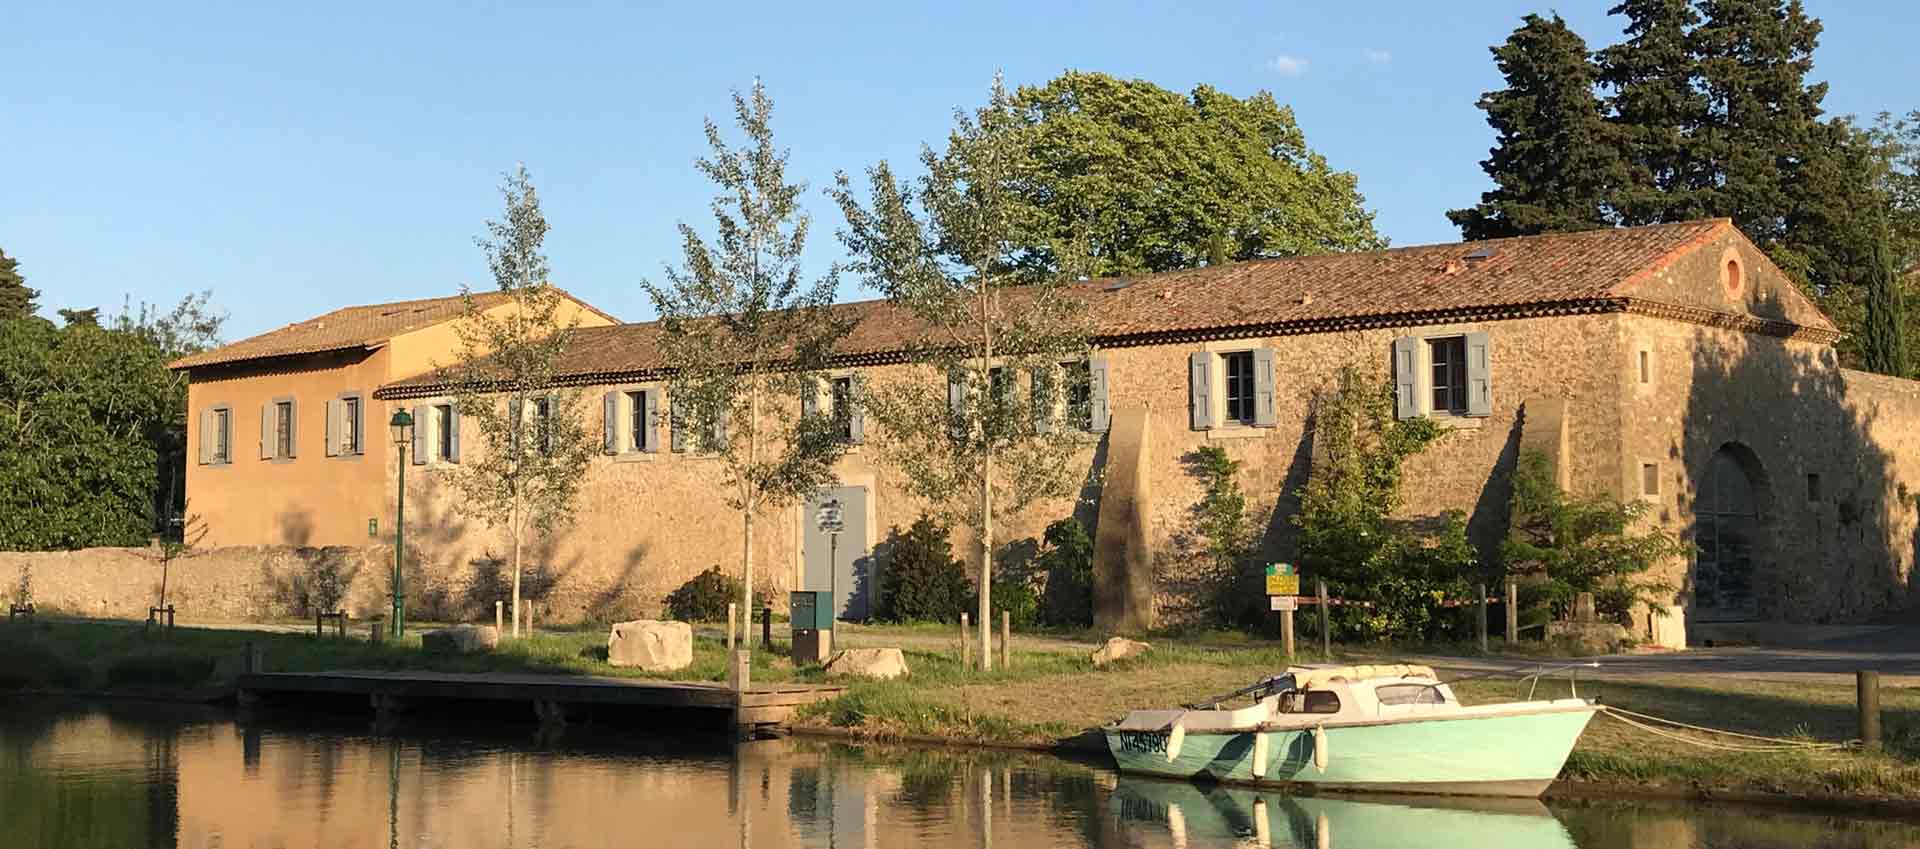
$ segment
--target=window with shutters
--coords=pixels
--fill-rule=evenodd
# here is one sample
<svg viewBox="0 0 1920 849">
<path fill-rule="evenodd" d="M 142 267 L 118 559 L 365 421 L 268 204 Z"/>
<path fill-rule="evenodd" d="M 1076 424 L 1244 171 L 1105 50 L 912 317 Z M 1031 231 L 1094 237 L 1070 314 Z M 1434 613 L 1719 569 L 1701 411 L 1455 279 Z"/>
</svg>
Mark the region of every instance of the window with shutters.
<svg viewBox="0 0 1920 849">
<path fill-rule="evenodd" d="M 1064 382 L 1064 405 L 1066 422 L 1072 427 L 1081 431 L 1092 431 L 1092 389 L 1089 363 L 1084 359 L 1061 364 L 1061 370 Z"/>
<path fill-rule="evenodd" d="M 294 403 L 289 400 L 274 402 L 274 457 L 278 459 L 289 459 L 294 457 Z"/>
<path fill-rule="evenodd" d="M 646 391 L 632 391 L 625 393 L 625 402 L 628 407 L 628 426 L 630 431 L 627 442 L 630 451 L 645 452 L 651 450 L 648 439 Z"/>
<path fill-rule="evenodd" d="M 431 424 L 433 443 L 433 460 L 447 462 L 453 455 L 453 445 L 455 437 L 454 409 L 452 404 L 439 404 L 432 407 Z"/>
<path fill-rule="evenodd" d="M 1467 355 L 1465 337 L 1446 337 L 1427 340 L 1431 365 L 1431 412 L 1438 414 L 1464 415 L 1468 409 Z"/>
<path fill-rule="evenodd" d="M 854 405 L 853 379 L 850 375 L 832 379 L 830 386 L 831 413 L 836 433 L 841 441 L 850 443 L 854 441 L 853 419 Z"/>
<path fill-rule="evenodd" d="M 1255 422 L 1255 403 L 1254 356 L 1252 351 L 1226 353 L 1220 357 L 1224 380 L 1224 394 L 1225 421 L 1249 426 Z"/>
<path fill-rule="evenodd" d="M 224 407 L 216 407 L 211 412 L 210 430 L 211 440 L 210 464 L 226 465 L 232 463 L 232 440 L 231 409 Z"/>
<path fill-rule="evenodd" d="M 342 399 L 341 441 L 338 447 L 342 454 L 356 455 L 364 453 L 362 405 L 362 399 L 357 396 L 350 396 Z"/>
<path fill-rule="evenodd" d="M 532 400 L 534 447 L 542 455 L 552 454 L 552 438 L 551 400 L 542 396 Z"/>
</svg>

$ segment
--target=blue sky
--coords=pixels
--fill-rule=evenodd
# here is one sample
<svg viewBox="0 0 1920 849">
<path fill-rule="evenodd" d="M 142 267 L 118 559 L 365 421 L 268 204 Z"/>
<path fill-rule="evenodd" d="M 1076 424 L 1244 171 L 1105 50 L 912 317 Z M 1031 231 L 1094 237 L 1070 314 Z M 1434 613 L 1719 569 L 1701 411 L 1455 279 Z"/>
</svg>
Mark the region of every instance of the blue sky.
<svg viewBox="0 0 1920 849">
<path fill-rule="evenodd" d="M 835 171 L 913 158 L 922 142 L 943 137 L 955 107 L 978 105 L 996 68 L 1014 84 L 1043 82 L 1067 67 L 1148 79 L 1178 91 L 1206 82 L 1241 96 L 1265 88 L 1294 109 L 1312 147 L 1357 175 L 1381 231 L 1399 245 L 1455 240 L 1443 211 L 1472 202 L 1487 185 L 1477 165 L 1493 138 L 1473 101 L 1499 81 L 1487 52 L 1528 12 L 1554 8 L 1531 2 L 1216 2 L 1173 5 L 1146 2 L 910 4 L 662 5 L 351 4 L 101 5 L 10 0 L 0 7 L 0 247 L 19 260 L 47 313 L 60 306 L 118 306 L 124 296 L 164 303 L 203 288 L 231 315 L 227 336 L 236 339 L 343 305 L 439 295 L 489 281 L 473 238 L 498 208 L 497 175 L 521 160 L 531 169 L 553 228 L 547 246 L 557 282 L 623 319 L 649 317 L 638 282 L 678 259 L 677 220 L 704 226 L 711 189 L 690 165 L 703 151 L 702 116 L 727 116 L 729 90 L 763 76 L 776 102 L 776 128 L 817 222 L 809 262 L 820 269 L 839 256 L 837 212 L 821 193 Z M 1920 108 L 1920 63 L 1908 40 L 1920 26 L 1920 3 L 1808 1 L 1826 26 L 1814 76 L 1832 82 L 1829 111 L 1867 114 Z M 1617 39 L 1620 25 L 1599 2 L 1565 2 L 1557 9 L 1596 47 Z M 842 297 L 866 297 L 849 281 Z"/>
</svg>

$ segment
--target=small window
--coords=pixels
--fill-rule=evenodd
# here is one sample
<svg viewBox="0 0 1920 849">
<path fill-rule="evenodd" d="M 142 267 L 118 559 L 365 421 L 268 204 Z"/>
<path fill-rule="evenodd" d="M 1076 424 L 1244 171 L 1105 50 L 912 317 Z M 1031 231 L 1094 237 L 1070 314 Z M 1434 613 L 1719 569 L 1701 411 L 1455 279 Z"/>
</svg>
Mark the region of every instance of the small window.
<svg viewBox="0 0 1920 849">
<path fill-rule="evenodd" d="M 1449 337 L 1428 340 L 1431 358 L 1432 382 L 1432 412 L 1461 415 L 1468 413 L 1468 393 L 1466 342 L 1465 337 Z"/>
<path fill-rule="evenodd" d="M 1649 352 L 1643 350 L 1638 352 L 1638 361 L 1639 381 L 1642 385 L 1650 383 L 1650 361 Z"/>
<path fill-rule="evenodd" d="M 1227 421 L 1248 425 L 1255 421 L 1254 362 L 1253 351 L 1228 353 L 1222 356 L 1225 381 L 1225 417 Z"/>
<path fill-rule="evenodd" d="M 1278 710 L 1283 713 L 1331 714 L 1340 712 L 1341 703 L 1336 693 L 1330 691 L 1310 690 L 1309 691 L 1290 693 L 1282 697 Z"/>
<path fill-rule="evenodd" d="M 1651 496 L 1659 494 L 1659 474 L 1658 465 L 1653 463 L 1644 463 L 1641 467 L 1641 482 L 1643 495 Z"/>
<path fill-rule="evenodd" d="M 629 409 L 629 424 L 630 432 L 629 443 L 632 451 L 643 452 L 648 451 L 650 447 L 647 442 L 647 408 L 645 391 L 626 392 L 626 399 Z"/>
<path fill-rule="evenodd" d="M 831 400 L 831 413 L 837 436 L 842 442 L 851 442 L 854 436 L 852 428 L 853 400 L 853 377 L 839 377 L 833 379 L 830 386 Z M 1001 370 L 995 370 L 995 376 L 997 380 Z"/>
<path fill-rule="evenodd" d="M 551 402 L 547 397 L 533 399 L 534 437 L 535 449 L 542 455 L 550 455 L 552 451 L 552 417 Z"/>
<path fill-rule="evenodd" d="M 1423 684 L 1393 684 L 1375 688 L 1375 692 L 1378 702 L 1382 705 L 1445 704 L 1446 701 L 1437 685 Z"/>
<path fill-rule="evenodd" d="M 356 396 L 343 399 L 343 424 L 342 441 L 339 447 L 342 454 L 364 454 L 362 427 L 363 421 L 361 413 L 362 407 L 362 399 Z"/>
<path fill-rule="evenodd" d="M 213 409 L 212 422 L 213 448 L 211 462 L 217 464 L 231 463 L 231 410 L 226 408 Z"/>
<path fill-rule="evenodd" d="M 1066 383 L 1066 388 L 1064 400 L 1067 420 L 1072 427 L 1082 431 L 1092 431 L 1091 377 L 1089 364 L 1085 359 L 1062 364 L 1062 370 Z"/>
<path fill-rule="evenodd" d="M 1822 497 L 1821 486 L 1821 479 L 1819 473 L 1808 473 L 1806 476 L 1806 486 L 1807 500 L 1811 502 L 1819 501 Z"/>
<path fill-rule="evenodd" d="M 454 428 L 453 408 L 450 403 L 433 406 L 431 426 L 433 430 L 435 459 L 442 460 L 450 459 L 453 454 Z"/>
<path fill-rule="evenodd" d="M 293 447 L 293 401 L 280 401 L 275 403 L 275 427 L 274 440 L 275 448 L 274 457 L 279 458 L 290 458 L 294 456 Z"/>
<path fill-rule="evenodd" d="M 1736 298 L 1741 295 L 1744 284 L 1742 266 L 1737 257 L 1729 256 L 1724 261 L 1722 281 L 1727 297 Z"/>
</svg>

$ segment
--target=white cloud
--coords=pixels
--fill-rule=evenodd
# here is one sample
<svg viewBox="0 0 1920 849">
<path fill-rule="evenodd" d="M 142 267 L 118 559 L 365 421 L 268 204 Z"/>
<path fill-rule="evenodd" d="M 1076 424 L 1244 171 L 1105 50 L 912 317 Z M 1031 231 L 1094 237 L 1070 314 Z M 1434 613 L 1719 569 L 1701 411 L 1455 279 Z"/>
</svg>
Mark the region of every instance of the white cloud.
<svg viewBox="0 0 1920 849">
<path fill-rule="evenodd" d="M 1389 64 L 1394 60 L 1391 51 L 1385 49 L 1369 48 L 1362 51 L 1367 62 L 1374 65 L 1385 65 Z"/>
<path fill-rule="evenodd" d="M 1307 72 L 1310 64 L 1307 59 L 1283 54 L 1276 57 L 1260 66 L 1265 70 L 1288 77 L 1299 77 Z"/>
</svg>

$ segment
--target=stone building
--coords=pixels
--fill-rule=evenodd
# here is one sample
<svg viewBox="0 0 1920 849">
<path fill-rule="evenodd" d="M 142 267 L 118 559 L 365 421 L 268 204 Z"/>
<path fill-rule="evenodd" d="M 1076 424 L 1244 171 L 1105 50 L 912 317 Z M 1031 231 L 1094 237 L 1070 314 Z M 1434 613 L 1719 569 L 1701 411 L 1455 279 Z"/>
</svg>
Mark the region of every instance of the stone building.
<svg viewBox="0 0 1920 849">
<path fill-rule="evenodd" d="M 1920 384 L 1842 369 L 1833 350 L 1836 327 L 1727 220 L 1261 261 L 1080 285 L 1095 323 L 1092 355 L 1074 368 L 1091 411 L 1082 421 L 1087 485 L 1081 497 L 1019 516 L 1005 539 L 1036 538 L 1050 521 L 1072 513 L 1095 528 L 1104 625 L 1134 630 L 1183 613 L 1181 542 L 1203 488 L 1182 460 L 1199 446 L 1219 445 L 1244 466 L 1242 484 L 1267 521 L 1261 548 L 1273 560 L 1292 556 L 1287 518 L 1312 463 L 1311 408 L 1343 365 L 1394 382 L 1399 415 L 1436 417 L 1451 432 L 1409 464 L 1404 512 L 1414 518 L 1460 509 L 1483 552 L 1507 533 L 1508 476 L 1523 449 L 1545 451 L 1566 488 L 1650 501 L 1654 520 L 1695 543 L 1698 555 L 1668 566 L 1680 592 L 1673 617 L 1640 625 L 1655 640 L 1680 643 L 1686 620 L 1857 621 L 1902 610 L 1913 575 L 1919 501 L 1911 425 L 1920 421 Z M 673 437 L 653 325 L 582 321 L 558 381 L 576 389 L 607 447 L 588 472 L 574 524 L 538 547 L 539 588 L 551 618 L 600 620 L 657 610 L 664 595 L 706 566 L 739 562 L 740 518 L 722 502 L 716 465 Z M 399 406 L 414 410 L 424 445 L 408 462 L 409 543 L 419 551 L 422 592 L 459 600 L 503 550 L 500 536 L 464 516 L 443 477 L 461 458 L 461 427 L 429 362 L 450 360 L 451 349 L 429 350 L 453 316 L 440 311 L 385 341 L 327 347 L 282 341 L 324 317 L 176 363 L 192 371 L 190 441 L 205 447 L 209 422 L 226 421 L 226 445 L 289 396 L 311 421 L 348 387 L 369 387 L 381 421 Z M 226 544 L 343 543 L 391 517 L 397 464 L 371 446 L 361 466 L 310 443 L 329 432 L 317 421 L 300 429 L 298 457 L 209 456 L 188 480 L 189 502 Z M 759 516 L 757 558 L 770 590 L 839 586 L 848 616 L 866 612 L 890 528 L 907 526 L 921 511 L 895 471 L 874 461 L 869 430 L 856 413 L 836 495 L 849 509 L 835 564 L 797 506 Z M 920 329 L 883 302 L 842 304 L 859 322 L 839 346 L 833 379 L 943 379 L 907 364 L 902 351 Z M 385 364 L 347 376 L 389 350 Z"/>
</svg>

